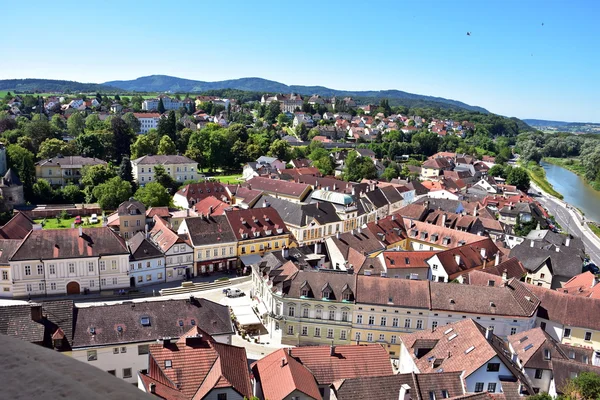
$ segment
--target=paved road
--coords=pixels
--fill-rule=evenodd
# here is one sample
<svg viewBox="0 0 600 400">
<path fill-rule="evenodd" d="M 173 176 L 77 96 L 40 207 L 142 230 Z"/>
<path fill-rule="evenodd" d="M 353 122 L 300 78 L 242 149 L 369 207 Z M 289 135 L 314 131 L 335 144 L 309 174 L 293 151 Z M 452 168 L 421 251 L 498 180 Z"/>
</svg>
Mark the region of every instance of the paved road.
<svg viewBox="0 0 600 400">
<path fill-rule="evenodd" d="M 567 204 L 549 195 L 533 185 L 528 193 L 534 194 L 539 202 L 547 209 L 549 213 L 553 215 L 562 228 L 564 230 L 575 236 L 582 238 L 586 252 L 590 257 L 593 263 L 600 266 L 600 241 L 583 222 L 582 226 L 580 214 L 571 207 L 567 208 Z"/>
</svg>

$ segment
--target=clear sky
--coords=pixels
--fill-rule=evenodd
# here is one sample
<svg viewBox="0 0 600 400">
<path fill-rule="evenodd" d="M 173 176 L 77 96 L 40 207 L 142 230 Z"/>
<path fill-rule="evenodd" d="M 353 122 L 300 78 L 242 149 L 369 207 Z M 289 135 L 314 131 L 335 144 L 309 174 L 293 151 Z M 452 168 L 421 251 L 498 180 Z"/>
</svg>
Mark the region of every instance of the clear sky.
<svg viewBox="0 0 600 400">
<path fill-rule="evenodd" d="M 34 2 L 0 0 L 4 38 L 0 51 L 0 79 L 19 78 L 63 79 L 90 82 L 134 79 L 141 76 L 160 74 L 209 81 L 256 76 L 288 84 L 324 86 L 337 89 L 358 90 L 397 89 L 415 93 L 456 99 L 506 116 L 572 121 L 600 122 L 600 1 L 517 0 L 357 1 L 348 0 L 302 1 L 277 0 L 173 1 L 139 1 L 121 0 Z"/>
</svg>

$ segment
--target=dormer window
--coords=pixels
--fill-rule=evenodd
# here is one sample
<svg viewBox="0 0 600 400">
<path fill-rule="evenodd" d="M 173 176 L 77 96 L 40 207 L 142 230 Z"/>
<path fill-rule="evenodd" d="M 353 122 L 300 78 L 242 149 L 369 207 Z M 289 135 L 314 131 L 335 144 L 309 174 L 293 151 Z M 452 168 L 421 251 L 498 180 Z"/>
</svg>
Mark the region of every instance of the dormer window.
<svg viewBox="0 0 600 400">
<path fill-rule="evenodd" d="M 549 349 L 544 349 L 544 359 L 546 360 L 550 360 L 551 358 L 551 353 Z"/>
<path fill-rule="evenodd" d="M 350 301 L 352 295 L 350 291 L 346 291 L 348 292 L 343 293 L 343 300 L 348 301 Z"/>
<path fill-rule="evenodd" d="M 332 292 L 328 289 L 325 289 L 323 292 L 323 298 L 326 299 L 330 299 L 331 293 Z"/>
<path fill-rule="evenodd" d="M 172 367 L 172 360 L 165 360 L 165 369 L 173 368 Z"/>
<path fill-rule="evenodd" d="M 309 293 L 308 289 L 302 289 L 301 294 L 304 297 L 308 297 Z"/>
</svg>

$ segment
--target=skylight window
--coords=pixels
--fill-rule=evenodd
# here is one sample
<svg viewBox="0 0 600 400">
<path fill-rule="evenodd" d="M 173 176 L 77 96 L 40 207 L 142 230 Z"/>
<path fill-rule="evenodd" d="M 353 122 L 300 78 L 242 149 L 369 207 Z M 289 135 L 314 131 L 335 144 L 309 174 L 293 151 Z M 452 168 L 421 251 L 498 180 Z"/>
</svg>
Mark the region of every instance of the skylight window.
<svg viewBox="0 0 600 400">
<path fill-rule="evenodd" d="M 123 327 L 119 325 L 118 327 L 117 325 L 117 330 L 120 334 L 121 333 L 123 332 Z"/>
<path fill-rule="evenodd" d="M 196 325 L 196 323 L 194 319 L 191 320 L 191 325 L 194 326 Z"/>
<path fill-rule="evenodd" d="M 470 346 L 469 348 L 465 350 L 465 354 L 469 354 L 471 352 L 475 349 L 475 346 Z"/>
<path fill-rule="evenodd" d="M 524 341 L 528 340 L 528 336 L 525 336 L 519 340 L 519 343 L 523 343 Z"/>
<path fill-rule="evenodd" d="M 90 327 L 90 333 L 93 335 L 97 334 L 96 333 L 95 327 Z"/>
<path fill-rule="evenodd" d="M 453 328 L 450 328 L 445 331 L 444 330 L 444 334 L 447 334 L 453 331 Z"/>
<path fill-rule="evenodd" d="M 142 316 L 140 320 L 142 326 L 146 326 L 144 327 L 150 326 L 150 318 L 147 316 Z"/>
<path fill-rule="evenodd" d="M 533 346 L 533 344 L 528 344 L 525 348 L 524 350 L 526 351 L 532 348 Z"/>
<path fill-rule="evenodd" d="M 450 341 L 457 337 L 458 335 L 455 333 L 453 334 L 452 335 L 448 337 L 448 341 Z"/>
</svg>

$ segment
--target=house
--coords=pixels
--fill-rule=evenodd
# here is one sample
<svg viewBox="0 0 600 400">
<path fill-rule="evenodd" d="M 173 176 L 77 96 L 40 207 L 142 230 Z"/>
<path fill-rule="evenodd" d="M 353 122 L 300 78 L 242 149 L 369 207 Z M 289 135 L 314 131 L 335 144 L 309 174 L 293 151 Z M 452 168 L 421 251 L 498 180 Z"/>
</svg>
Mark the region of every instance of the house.
<svg viewBox="0 0 600 400">
<path fill-rule="evenodd" d="M 505 353 L 505 347 L 503 341 L 487 329 L 471 319 L 467 319 L 431 330 L 424 330 L 401 336 L 400 373 L 464 372 L 462 376 L 467 392 L 479 393 L 485 391 L 489 393 L 502 393 L 507 397 L 514 397 L 525 393 L 533 394 L 533 390 L 529 385 L 528 381 Z"/>
<path fill-rule="evenodd" d="M 325 240 L 326 247 L 331 261 L 332 267 L 339 270 L 345 270 L 351 266 L 348 262 L 350 248 L 368 257 L 374 257 L 386 249 L 385 245 L 379 240 L 379 236 L 368 229 L 356 228 L 358 229 L 343 233 L 338 233 L 334 236 L 330 237 Z"/>
<path fill-rule="evenodd" d="M 190 243 L 193 248 L 194 252 L 195 275 L 210 273 L 217 271 L 230 271 L 236 268 L 237 264 L 237 249 L 238 241 L 230 224 L 226 215 L 204 215 L 194 218 L 186 218 L 181 224 L 178 230 L 178 234 L 185 234 L 189 235 Z"/>
<path fill-rule="evenodd" d="M 290 165 L 291 164 L 293 168 L 306 168 L 311 167 L 312 163 L 312 161 L 308 159 L 304 158 L 302 159 L 294 159 L 290 161 Z"/>
<path fill-rule="evenodd" d="M 133 237 L 135 233 L 146 230 L 146 208 L 142 203 L 132 198 L 121 203 L 118 207 L 116 212 L 108 216 L 108 226 L 115 231 L 122 237 L 127 240 Z"/>
<path fill-rule="evenodd" d="M 436 180 L 443 175 L 443 171 L 448 170 L 452 170 L 453 166 L 451 162 L 447 159 L 443 157 L 439 157 L 437 158 L 429 159 L 421 165 L 421 176 L 420 176 L 422 180 Z"/>
<path fill-rule="evenodd" d="M 463 245 L 480 241 L 483 237 L 474 234 L 431 224 L 412 219 L 405 219 L 404 224 L 408 233 L 409 249 L 416 250 L 444 250 L 450 248 L 458 247 Z"/>
<path fill-rule="evenodd" d="M 9 258 L 10 269 L 9 279 L 12 283 L 9 291 L 3 288 L 2 297 L 19 297 L 74 294 L 79 294 L 87 290 L 95 292 L 129 287 L 128 269 L 129 263 L 129 251 L 124 240 L 108 228 L 81 228 L 46 230 L 31 230 Z"/>
<path fill-rule="evenodd" d="M 228 307 L 204 299 L 191 297 L 187 299 L 176 300 L 146 301 L 127 304 L 98 305 L 74 308 L 71 318 L 73 322 L 71 351 L 66 354 L 82 362 L 96 367 L 130 383 L 136 383 L 138 372 L 148 370 L 149 358 L 149 347 L 164 338 L 181 338 L 191 329 L 199 327 L 212 335 L 214 340 L 224 344 L 229 344 L 234 331 L 229 315 Z"/>
<path fill-rule="evenodd" d="M 59 186 L 65 186 L 71 183 L 77 183 L 81 177 L 82 169 L 87 166 L 102 165 L 107 165 L 107 163 L 101 159 L 78 156 L 66 156 L 58 155 L 57 157 L 41 160 L 35 163 L 36 179 L 44 179 L 52 185 Z"/>
<path fill-rule="evenodd" d="M 0 180 L 0 194 L 3 200 L 5 205 L 8 209 L 12 209 L 15 205 L 21 205 L 25 203 L 24 190 L 23 185 L 18 176 L 17 172 L 13 169 L 9 168 L 4 175 Z"/>
<path fill-rule="evenodd" d="M 123 108 L 121 104 L 117 103 L 113 103 L 110 107 L 110 111 L 113 113 L 119 113 L 121 112 Z"/>
<path fill-rule="evenodd" d="M 232 209 L 232 205 L 215 198 L 217 197 L 209 196 L 211 197 L 206 197 L 197 203 L 193 207 L 194 211 L 199 215 L 208 215 L 206 216 L 215 215 L 223 215 L 226 210 Z"/>
<path fill-rule="evenodd" d="M 538 327 L 530 330 L 513 335 L 508 337 L 508 345 L 512 359 L 521 370 L 529 379 L 533 387 L 534 393 L 551 393 L 556 394 L 555 368 L 555 361 L 559 360 L 567 362 L 578 363 L 591 366 L 592 358 L 592 352 L 588 350 L 561 344 L 556 341 L 547 333 Z"/>
<path fill-rule="evenodd" d="M 312 189 L 311 185 L 299 183 L 261 177 L 253 177 L 247 181 L 247 188 L 254 190 L 258 190 L 268 195 L 297 203 L 303 202 Z"/>
<path fill-rule="evenodd" d="M 286 225 L 274 208 L 266 207 L 268 208 L 250 209 L 243 209 L 226 211 L 224 216 L 228 222 L 234 235 L 237 246 L 236 256 L 241 256 L 249 254 L 258 254 L 263 255 L 265 252 L 276 251 L 281 248 L 288 247 L 293 239 L 291 234 Z"/>
<path fill-rule="evenodd" d="M 139 120 L 140 124 L 140 131 L 135 133 L 142 134 L 148 133 L 152 129 L 158 129 L 158 123 L 161 117 L 159 113 L 134 113 L 134 116 Z"/>
<path fill-rule="evenodd" d="M 313 95 L 308 99 L 308 103 L 311 105 L 325 105 L 325 100 L 319 95 Z"/>
<path fill-rule="evenodd" d="M 198 326 L 194 326 L 175 341 L 165 337 L 162 342 L 149 345 L 149 354 L 147 371 L 138 374 L 138 387 L 143 391 L 167 400 L 200 399 L 225 399 L 240 400 L 252 397 L 252 389 L 248 369 L 248 362 L 244 348 L 218 342 Z"/>
<path fill-rule="evenodd" d="M 208 197 L 213 197 L 219 200 L 226 202 L 230 201 L 230 196 L 225 185 L 217 181 L 206 181 L 202 182 L 188 184 L 179 189 L 175 194 L 173 198 L 173 202 L 176 207 L 180 207 L 184 209 L 192 208 L 195 204 Z"/>
<path fill-rule="evenodd" d="M 565 283 L 563 284 L 562 288 L 557 288 L 559 291 L 577 296 L 581 296 L 600 299 L 600 286 L 594 274 L 589 271 L 587 271 L 575 276 Z"/>
<path fill-rule="evenodd" d="M 387 277 L 394 278 L 398 278 L 418 280 L 426 280 L 430 279 L 430 266 L 427 262 L 431 257 L 437 253 L 436 251 L 385 251 L 379 256 L 382 257 L 385 264 L 386 273 Z"/>
<path fill-rule="evenodd" d="M 180 155 L 147 155 L 131 161 L 132 170 L 134 181 L 143 186 L 145 183 L 153 181 L 155 176 L 154 168 L 159 165 L 163 167 L 166 173 L 177 182 L 183 182 L 189 180 L 193 180 L 198 178 L 197 169 L 197 162 L 187 157 Z"/>
<path fill-rule="evenodd" d="M 149 239 L 158 247 L 165 256 L 165 274 L 167 282 L 178 280 L 187 279 L 196 276 L 194 262 L 194 250 L 191 244 L 190 236 L 186 233 L 178 234 L 170 229 L 166 221 L 158 216 L 153 217 L 154 225 L 149 235 Z"/>
<path fill-rule="evenodd" d="M 297 112 L 294 115 L 293 121 L 292 123 L 294 128 L 301 124 L 303 124 L 308 128 L 310 128 L 314 126 L 314 122 L 311 115 L 310 114 Z"/>
<path fill-rule="evenodd" d="M 275 157 L 261 156 L 255 161 L 259 164 L 264 165 L 269 165 L 278 170 L 281 169 L 285 169 L 285 165 L 286 165 L 284 161 L 280 160 Z"/>
<path fill-rule="evenodd" d="M 141 232 L 137 232 L 127 243 L 130 253 L 129 275 L 130 277 L 130 287 L 135 287 L 159 283 L 165 281 L 165 257 L 162 251 L 149 239 L 145 233 Z"/>
<path fill-rule="evenodd" d="M 522 223 L 526 223 L 532 221 L 532 214 L 531 205 L 526 202 L 520 202 L 513 204 L 511 203 L 503 207 L 498 211 L 500 216 L 499 219 L 500 222 L 509 225 L 516 225 L 518 219 Z"/>
<path fill-rule="evenodd" d="M 322 400 L 330 400 L 330 385 L 343 380 L 364 377 L 375 377 L 392 375 L 392 368 L 385 350 L 379 345 L 342 345 L 338 346 L 314 346 L 280 349 L 257 361 L 250 366 L 256 379 L 255 392 L 261 398 L 272 400 L 296 398 Z"/>
<path fill-rule="evenodd" d="M 391 215 L 381 219 L 367 223 L 366 228 L 367 229 L 377 236 L 380 242 L 385 245 L 386 249 L 406 250 L 407 246 L 407 235 L 403 220 L 399 216 Z"/>
</svg>

